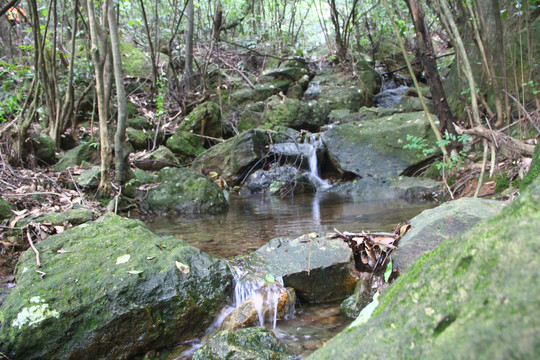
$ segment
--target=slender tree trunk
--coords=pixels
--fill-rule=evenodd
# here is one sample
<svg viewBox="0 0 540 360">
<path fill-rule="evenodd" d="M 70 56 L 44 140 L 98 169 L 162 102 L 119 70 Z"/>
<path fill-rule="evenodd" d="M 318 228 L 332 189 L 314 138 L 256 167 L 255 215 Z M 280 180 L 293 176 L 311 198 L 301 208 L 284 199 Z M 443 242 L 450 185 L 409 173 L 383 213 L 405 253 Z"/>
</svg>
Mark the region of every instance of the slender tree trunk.
<svg viewBox="0 0 540 360">
<path fill-rule="evenodd" d="M 458 57 L 462 65 L 469 87 L 471 99 L 473 121 L 475 125 L 480 125 L 481 123 L 476 91 L 476 85 L 467 53 L 456 23 L 450 10 L 447 0 L 437 0 L 438 5 L 451 33 L 451 37 L 456 48 Z"/>
<path fill-rule="evenodd" d="M 93 0 L 87 0 L 87 7 L 89 22 L 91 45 L 91 53 L 95 72 L 96 94 L 98 102 L 98 110 L 100 134 L 101 160 L 101 178 L 98 191 L 101 195 L 107 195 L 111 192 L 110 171 L 110 167 L 112 158 L 112 154 L 109 140 L 107 124 L 108 116 L 108 108 L 107 103 L 108 98 L 105 97 L 106 89 L 105 76 L 104 71 L 105 59 L 107 52 L 107 47 L 103 37 L 101 42 L 103 55 L 101 55 L 99 44 L 99 36 L 98 23 L 95 14 Z"/>
<path fill-rule="evenodd" d="M 117 128 L 115 135 L 115 179 L 119 186 L 123 185 L 127 179 L 129 170 L 128 160 L 129 152 L 126 139 L 127 108 L 122 63 L 122 58 L 120 48 L 120 43 L 115 9 L 112 3 L 108 10 L 108 21 L 110 30 L 111 46 L 115 83 L 117 96 L 118 112 Z"/>
<path fill-rule="evenodd" d="M 507 77 L 505 61 L 505 53 L 503 25 L 501 18 L 501 13 L 498 0 L 491 0 L 492 8 L 492 12 L 491 16 L 493 16 L 495 20 L 495 56 L 493 57 L 495 76 L 500 89 L 508 90 Z M 498 115 L 496 126 L 498 127 L 503 125 L 503 123 L 508 122 L 510 105 L 508 97 L 505 93 L 503 96 L 504 102 L 504 106 L 503 113 Z"/>
<path fill-rule="evenodd" d="M 139 1 L 141 8 L 141 12 L 142 12 L 145 29 L 149 45 L 150 56 L 152 63 L 152 83 L 151 90 L 155 92 L 157 81 L 157 62 L 156 55 L 157 49 L 154 47 L 158 47 L 160 45 L 156 44 L 154 46 L 151 35 L 150 28 L 147 17 L 146 11 L 143 0 Z M 113 55 L 114 57 L 114 52 Z"/>
<path fill-rule="evenodd" d="M 185 67 L 186 89 L 188 92 L 192 90 L 193 86 L 193 46 L 194 24 L 194 7 L 193 0 L 188 0 L 187 10 L 186 15 L 187 20 L 186 39 Z"/>
<path fill-rule="evenodd" d="M 404 0 L 409 8 L 416 32 L 418 40 L 418 46 L 420 58 L 422 63 L 425 75 L 428 82 L 434 103 L 436 112 L 441 124 L 441 133 L 448 133 L 456 135 L 456 131 L 453 124 L 454 120 L 453 114 L 446 100 L 446 96 L 442 84 L 437 68 L 436 59 L 431 39 L 425 21 L 425 17 L 423 8 L 419 0 Z"/>
</svg>

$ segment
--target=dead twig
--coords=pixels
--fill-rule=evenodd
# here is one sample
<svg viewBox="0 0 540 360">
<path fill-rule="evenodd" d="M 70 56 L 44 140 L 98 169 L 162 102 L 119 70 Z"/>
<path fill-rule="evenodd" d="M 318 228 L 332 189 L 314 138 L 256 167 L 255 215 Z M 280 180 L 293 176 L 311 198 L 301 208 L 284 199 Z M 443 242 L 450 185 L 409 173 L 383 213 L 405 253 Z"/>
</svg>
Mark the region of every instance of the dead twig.
<svg viewBox="0 0 540 360">
<path fill-rule="evenodd" d="M 29 230 L 27 232 L 27 238 L 30 245 L 30 246 L 34 252 L 36 257 L 36 265 L 39 269 L 42 265 L 39 257 L 39 252 L 35 247 L 31 238 Z"/>
<path fill-rule="evenodd" d="M 523 112 L 528 119 L 532 126 L 536 129 L 538 133 L 540 133 L 540 129 L 533 120 L 523 105 L 512 95 L 507 91 L 504 89 L 503 88 L 503 92 L 505 92 L 510 98 L 516 102 Z"/>
</svg>

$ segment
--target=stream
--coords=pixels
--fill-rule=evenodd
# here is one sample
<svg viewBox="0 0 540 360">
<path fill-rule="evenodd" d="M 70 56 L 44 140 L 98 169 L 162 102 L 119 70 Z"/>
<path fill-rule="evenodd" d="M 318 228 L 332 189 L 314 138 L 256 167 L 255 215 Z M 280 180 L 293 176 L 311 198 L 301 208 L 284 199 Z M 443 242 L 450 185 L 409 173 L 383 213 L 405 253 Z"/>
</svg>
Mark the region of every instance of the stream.
<svg viewBox="0 0 540 360">
<path fill-rule="evenodd" d="M 421 202 L 416 203 L 399 200 L 388 202 L 356 202 L 352 199 L 323 191 L 318 193 L 295 196 L 280 197 L 259 195 L 231 195 L 227 214 L 168 217 L 142 218 L 151 230 L 160 235 L 171 235 L 184 239 L 194 246 L 208 253 L 227 258 L 250 253 L 263 245 L 272 238 L 281 236 L 293 238 L 306 233 L 315 232 L 322 234 L 330 232 L 335 228 L 341 231 L 358 232 L 363 230 L 370 231 L 389 231 L 397 224 L 418 214 L 425 209 L 435 207 L 434 203 Z M 274 333 L 289 350 L 301 357 L 305 357 L 345 328 L 352 321 L 340 313 L 340 302 L 328 304 L 301 304 L 296 306 L 295 316 L 286 320 L 278 320 Z"/>
</svg>

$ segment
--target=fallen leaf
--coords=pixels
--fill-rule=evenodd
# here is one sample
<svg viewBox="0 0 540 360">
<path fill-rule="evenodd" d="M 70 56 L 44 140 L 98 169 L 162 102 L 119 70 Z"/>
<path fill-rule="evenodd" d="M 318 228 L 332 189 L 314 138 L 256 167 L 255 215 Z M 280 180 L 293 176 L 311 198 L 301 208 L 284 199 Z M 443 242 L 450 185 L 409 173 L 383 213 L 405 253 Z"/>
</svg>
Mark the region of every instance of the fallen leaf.
<svg viewBox="0 0 540 360">
<path fill-rule="evenodd" d="M 177 261 L 175 263 L 177 268 L 183 273 L 186 274 L 190 272 L 190 267 Z"/>
<path fill-rule="evenodd" d="M 390 258 L 390 260 L 385 271 L 384 275 L 384 279 L 387 284 L 392 273 L 393 269 L 393 265 L 392 258 Z"/>
<path fill-rule="evenodd" d="M 133 275 L 137 275 L 143 272 L 145 270 L 131 270 L 127 272 L 129 273 L 127 274 Z"/>
<path fill-rule="evenodd" d="M 155 258 L 155 256 L 150 256 L 146 257 L 147 260 L 151 260 Z"/>
<path fill-rule="evenodd" d="M 57 253 L 61 254 L 68 253 L 70 252 L 68 251 L 63 249 L 59 249 L 58 251 L 57 249 Z"/>
<path fill-rule="evenodd" d="M 129 261 L 130 257 L 130 255 L 129 254 L 125 254 L 123 255 L 118 257 L 116 261 L 116 263 L 117 265 L 125 263 Z"/>
<path fill-rule="evenodd" d="M 54 230 L 55 229 L 57 234 L 59 234 L 63 232 L 64 232 L 65 228 L 66 227 L 60 226 L 54 226 Z"/>
</svg>

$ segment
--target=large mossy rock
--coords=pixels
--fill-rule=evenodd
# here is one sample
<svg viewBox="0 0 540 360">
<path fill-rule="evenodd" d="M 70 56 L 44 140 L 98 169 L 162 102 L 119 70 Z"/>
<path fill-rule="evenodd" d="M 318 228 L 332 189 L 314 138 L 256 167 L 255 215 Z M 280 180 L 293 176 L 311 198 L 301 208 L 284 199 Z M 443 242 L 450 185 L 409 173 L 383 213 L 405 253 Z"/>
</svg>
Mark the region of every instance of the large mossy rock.
<svg viewBox="0 0 540 360">
<path fill-rule="evenodd" d="M 147 149 L 149 142 L 149 138 L 147 134 L 143 131 L 139 129 L 131 128 L 133 127 L 128 127 L 126 130 L 126 134 L 128 138 L 128 142 L 132 145 L 134 149 L 138 150 L 142 150 Z"/>
<path fill-rule="evenodd" d="M 425 140 L 427 148 L 436 147 L 435 138 L 426 114 L 422 112 L 404 114 L 396 114 L 382 118 L 355 123 L 350 123 L 334 126 L 323 134 L 323 141 L 326 146 L 330 159 L 337 169 L 364 177 L 368 176 L 375 177 L 395 177 L 402 174 L 408 169 L 419 164 L 427 158 L 420 148 L 412 149 L 403 149 L 408 144 L 407 134 Z"/>
<path fill-rule="evenodd" d="M 144 207 L 151 212 L 161 214 L 171 213 L 182 214 L 207 213 L 217 213 L 226 211 L 228 207 L 228 202 L 222 189 L 210 179 L 187 168 L 164 168 L 159 173 L 159 180 L 162 184 L 150 190 L 147 194 Z"/>
<path fill-rule="evenodd" d="M 479 224 L 460 236 L 447 239 L 435 250 L 423 256 L 381 296 L 378 307 L 367 323 L 345 330 L 308 358 L 312 360 L 325 359 L 473 359 L 535 359 L 540 357 L 540 318 L 531 314 L 537 314 L 540 308 L 540 278 L 536 270 L 539 266 L 540 252 L 538 237 L 540 230 L 540 179 L 536 178 L 524 194 L 494 217 Z"/>
<path fill-rule="evenodd" d="M 252 130 L 243 133 L 214 146 L 197 157 L 193 162 L 192 169 L 201 172 L 215 172 L 230 185 L 234 185 L 240 182 L 260 159 L 267 153 L 267 147 L 270 142 L 270 138 L 266 131 L 258 130 Z"/>
<path fill-rule="evenodd" d="M 218 104 L 212 101 L 207 101 L 194 109 L 178 127 L 178 132 L 193 132 L 202 135 L 216 138 L 220 138 L 222 135 L 221 110 Z"/>
<path fill-rule="evenodd" d="M 233 331 L 226 330 L 222 331 L 210 338 L 204 346 L 195 352 L 192 358 L 194 360 L 221 360 L 225 359 L 232 360 L 261 360 L 266 359 L 271 360 L 291 360 L 295 358 L 292 354 L 288 353 L 273 333 L 269 330 L 258 327 L 256 328 L 246 328 Z"/>
<path fill-rule="evenodd" d="M 144 78 L 148 78 L 152 72 L 152 65 L 148 57 L 139 49 L 133 45 L 128 43 L 121 43 L 120 46 L 122 55 L 122 59 L 123 71 L 127 75 Z"/>
<path fill-rule="evenodd" d="M 66 152 L 60 160 L 60 161 L 53 166 L 53 171 L 60 171 L 65 170 L 71 167 L 80 166 L 84 161 L 89 162 L 93 162 L 98 156 L 98 150 L 93 144 L 89 143 L 85 143 L 77 146 L 74 148 Z"/>
<path fill-rule="evenodd" d="M 184 164 L 192 161 L 195 157 L 199 155 L 205 151 L 205 149 L 201 143 L 200 138 L 190 132 L 177 132 L 166 141 L 166 146 L 178 156 Z"/>
<path fill-rule="evenodd" d="M 345 298 L 353 292 L 357 279 L 352 250 L 341 240 L 335 240 L 318 237 L 314 234 L 309 234 L 295 239 L 283 238 L 275 238 L 256 251 L 243 258 L 248 267 L 262 273 L 263 279 L 265 274 L 271 274 L 275 276 L 282 276 L 284 286 L 294 288 L 298 298 L 303 301 L 315 303 L 326 302 Z"/>
<path fill-rule="evenodd" d="M 352 182 L 346 182 L 338 184 L 329 189 L 330 192 L 345 196 L 349 196 L 353 198 L 357 201 L 372 201 L 376 200 L 387 201 L 400 199 L 407 200 L 433 200 L 442 199 L 444 185 L 440 182 L 428 178 L 408 177 L 401 176 L 397 178 L 389 179 L 373 178 L 369 177 L 358 179 Z"/>
<path fill-rule="evenodd" d="M 140 158 L 134 161 L 134 165 L 141 169 L 146 170 L 153 171 L 160 170 L 164 168 L 176 165 L 180 165 L 179 161 L 171 150 L 164 146 L 160 146 L 155 150 L 151 152 L 145 154 Z"/>
<path fill-rule="evenodd" d="M 357 111 L 363 106 L 371 106 L 373 97 L 380 90 L 380 76 L 373 70 L 365 69 L 366 73 L 361 75 L 366 77 L 366 82 L 361 78 L 350 78 L 334 69 L 327 69 L 318 73 L 312 80 L 304 95 L 304 99 L 311 102 L 316 100 L 320 106 L 326 109 L 323 114 L 328 115 L 332 110 L 341 109 L 347 109 L 353 112 Z"/>
<path fill-rule="evenodd" d="M 273 195 L 297 194 L 302 193 L 313 193 L 315 190 L 315 186 L 307 174 L 301 172 L 297 167 L 287 165 L 281 166 L 275 166 L 278 164 L 273 164 L 269 170 L 260 169 L 251 174 L 247 179 L 244 186 L 250 193 L 268 193 Z"/>
<path fill-rule="evenodd" d="M 0 332 L 0 349 L 11 359 L 126 359 L 154 348 L 172 345 L 181 340 L 195 337 L 202 332 L 223 304 L 231 288 L 232 278 L 228 264 L 223 260 L 210 256 L 174 237 L 159 237 L 148 230 L 141 221 L 125 219 L 110 213 L 97 220 L 50 237 L 36 244 L 43 266 L 39 269 L 47 274 L 42 277 L 35 271 L 35 254 L 30 249 L 22 255 L 16 270 L 17 285 L 0 310 L 2 325 Z"/>
<path fill-rule="evenodd" d="M 42 133 L 37 134 L 33 134 L 31 137 L 34 150 L 36 158 L 42 161 L 46 164 L 50 165 L 56 163 L 56 156 L 55 152 L 56 148 L 55 143 L 49 135 Z"/>
<path fill-rule="evenodd" d="M 13 216 L 13 210 L 11 204 L 7 201 L 6 200 L 0 199 L 0 220 L 8 219 L 12 217 L 10 216 Z"/>
<path fill-rule="evenodd" d="M 36 216 L 31 216 L 21 219 L 16 223 L 17 227 L 23 227 L 31 223 L 44 223 L 50 226 L 76 226 L 91 221 L 95 215 L 92 209 L 82 206 L 74 206 L 72 209 L 61 212 L 51 212 Z"/>
<path fill-rule="evenodd" d="M 495 215 L 500 212 L 504 205 L 504 202 L 474 198 L 463 198 L 445 203 L 435 208 L 426 210 L 411 220 L 411 230 L 403 236 L 399 243 L 398 250 L 393 253 L 394 264 L 394 268 L 402 272 L 407 270 L 420 256 L 427 252 L 434 250 L 443 240 L 455 238 L 471 228 L 479 222 Z"/>
<path fill-rule="evenodd" d="M 297 99 L 282 99 L 278 97 L 274 97 L 267 103 L 267 107 L 264 113 L 260 127 L 267 129 L 275 129 L 281 127 L 290 127 L 298 130 L 303 129 L 311 131 L 316 131 L 326 123 L 327 115 L 324 110 L 319 109 L 319 104 L 316 102 L 311 103 L 302 101 Z"/>
</svg>

